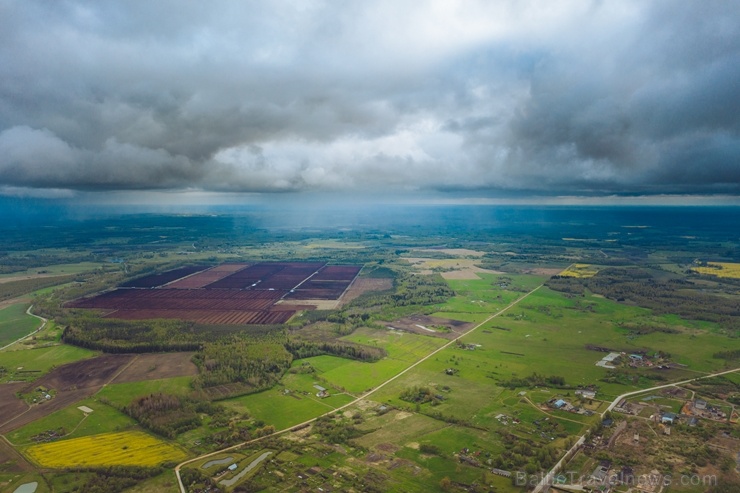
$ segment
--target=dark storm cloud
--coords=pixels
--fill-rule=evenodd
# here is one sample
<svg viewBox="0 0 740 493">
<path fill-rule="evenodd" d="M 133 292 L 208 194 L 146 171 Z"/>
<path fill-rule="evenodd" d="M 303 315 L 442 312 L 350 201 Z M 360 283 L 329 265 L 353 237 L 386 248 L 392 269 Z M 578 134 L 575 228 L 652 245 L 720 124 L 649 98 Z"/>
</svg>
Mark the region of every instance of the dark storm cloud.
<svg viewBox="0 0 740 493">
<path fill-rule="evenodd" d="M 740 193 L 740 18 L 733 2 L 425 2 L 217 2 L 207 5 L 197 2 L 0 2 L 0 186 L 78 190 L 195 189 L 228 191 L 477 189 L 577 193 L 643 193 L 702 192 Z"/>
</svg>

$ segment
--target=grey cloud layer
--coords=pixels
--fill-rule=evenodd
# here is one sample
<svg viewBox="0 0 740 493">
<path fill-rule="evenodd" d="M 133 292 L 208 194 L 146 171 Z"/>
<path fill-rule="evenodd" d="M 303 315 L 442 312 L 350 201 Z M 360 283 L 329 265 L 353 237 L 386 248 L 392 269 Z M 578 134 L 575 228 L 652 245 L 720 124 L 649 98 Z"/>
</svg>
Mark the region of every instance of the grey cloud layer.
<svg viewBox="0 0 740 493">
<path fill-rule="evenodd" d="M 454 2 L 217 2 L 208 6 L 199 2 L 0 2 L 0 186 L 87 190 L 195 188 L 224 191 L 478 189 L 541 190 L 566 192 L 709 192 L 740 193 L 740 15 L 734 2 Z"/>
</svg>

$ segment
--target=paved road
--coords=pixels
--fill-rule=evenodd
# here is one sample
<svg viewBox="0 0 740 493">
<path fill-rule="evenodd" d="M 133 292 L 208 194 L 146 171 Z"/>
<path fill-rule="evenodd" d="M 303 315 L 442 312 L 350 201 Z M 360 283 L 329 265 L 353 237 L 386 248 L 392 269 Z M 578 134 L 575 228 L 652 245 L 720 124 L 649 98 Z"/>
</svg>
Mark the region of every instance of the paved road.
<svg viewBox="0 0 740 493">
<path fill-rule="evenodd" d="M 311 423 L 322 417 L 344 409 L 358 403 L 405 374 L 417 366 L 453 344 L 466 335 L 471 333 L 516 305 L 544 286 L 540 285 L 535 288 L 497 312 L 491 315 L 467 332 L 450 341 L 400 372 L 349 403 L 319 416 L 266 436 L 244 442 L 219 450 L 190 459 L 181 463 L 176 466 L 175 471 L 180 489 L 182 493 L 188 493 L 183 483 L 180 475 L 180 471 L 182 467 L 190 463 L 197 461 L 219 454 L 240 448 L 248 444 L 255 443 L 266 438 L 280 435 L 294 429 L 302 427 Z"/>
</svg>

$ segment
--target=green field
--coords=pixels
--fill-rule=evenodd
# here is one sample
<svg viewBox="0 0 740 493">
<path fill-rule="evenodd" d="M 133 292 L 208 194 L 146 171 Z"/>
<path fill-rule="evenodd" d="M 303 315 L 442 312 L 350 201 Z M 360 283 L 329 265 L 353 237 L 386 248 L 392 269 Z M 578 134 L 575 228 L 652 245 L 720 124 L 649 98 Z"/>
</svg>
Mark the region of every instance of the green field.
<svg viewBox="0 0 740 493">
<path fill-rule="evenodd" d="M 429 434 L 450 426 L 445 423 L 420 414 L 414 414 L 405 412 L 393 411 L 368 421 L 357 427 L 365 431 L 371 432 L 353 441 L 366 448 L 371 448 L 388 443 L 398 446 L 418 446 L 419 443 L 427 441 L 424 437 Z"/>
<path fill-rule="evenodd" d="M 273 426 L 278 430 L 290 427 L 319 416 L 348 403 L 352 401 L 353 397 L 346 394 L 339 394 L 323 399 L 315 396 L 316 390 L 308 395 L 286 395 L 279 387 L 265 391 L 222 401 L 221 403 L 234 410 L 241 413 L 247 412 L 251 416 Z"/>
<path fill-rule="evenodd" d="M 294 368 L 307 364 L 315 369 L 316 374 L 300 374 L 288 373 L 283 379 L 281 386 L 259 393 L 222 401 L 225 405 L 240 412 L 247 412 L 252 416 L 280 429 L 286 428 L 318 416 L 350 402 L 354 399 L 353 395 L 341 393 L 359 394 L 383 382 L 446 343 L 443 339 L 388 330 L 360 329 L 353 334 L 341 339 L 362 344 L 384 348 L 388 353 L 388 357 L 373 363 L 352 360 L 331 356 L 318 356 L 298 360 L 293 363 Z M 316 394 L 315 383 L 330 390 L 331 397 L 321 399 Z M 286 389 L 292 392 L 286 394 Z"/>
<path fill-rule="evenodd" d="M 2 376 L 0 381 L 35 379 L 57 366 L 95 356 L 96 352 L 73 346 L 61 344 L 42 348 L 17 350 L 13 351 L 7 350 L 0 352 L 0 366 L 5 368 L 9 371 Z M 25 374 L 17 370 L 20 366 Z"/>
<path fill-rule="evenodd" d="M 113 264 L 93 262 L 78 262 L 80 263 L 60 264 L 35 268 L 31 268 L 21 271 L 0 275 L 0 278 L 7 277 L 13 277 L 30 276 L 39 274 L 48 275 L 61 275 L 76 274 L 91 271 L 103 266 L 110 266 Z"/>
<path fill-rule="evenodd" d="M 477 274 L 482 278 L 475 280 L 447 280 L 448 285 L 455 291 L 456 296 L 440 307 L 439 312 L 447 313 L 450 318 L 474 322 L 478 322 L 503 308 L 540 284 L 544 279 L 533 276 L 511 275 Z"/>
<path fill-rule="evenodd" d="M 93 397 L 76 403 L 66 408 L 31 423 L 9 434 L 7 438 L 16 446 L 25 446 L 33 443 L 32 437 L 48 430 L 64 429 L 64 439 L 69 439 L 109 432 L 120 431 L 136 426 L 135 421 L 112 407 L 104 404 Z M 94 410 L 86 417 L 82 411 L 77 408 L 81 406 L 86 406 Z"/>
<path fill-rule="evenodd" d="M 12 342 L 24 336 L 29 334 L 39 327 L 42 321 L 35 317 L 30 316 L 26 312 L 28 305 L 24 303 L 21 303 L 12 305 L 0 310 L 0 347 L 3 347 Z"/>
<path fill-rule="evenodd" d="M 124 383 L 108 385 L 99 391 L 95 396 L 104 399 L 116 406 L 126 406 L 136 398 L 146 396 L 155 393 L 160 393 L 184 396 L 192 391 L 190 384 L 193 378 L 185 376 L 166 379 L 139 381 L 141 382 Z"/>
<path fill-rule="evenodd" d="M 310 363 L 317 371 L 320 376 L 334 386 L 340 387 L 351 393 L 359 394 L 374 387 L 395 375 L 420 359 L 446 343 L 444 339 L 407 333 L 398 331 L 370 329 L 360 329 L 341 339 L 376 347 L 384 348 L 389 355 L 378 362 L 364 362 L 329 356 L 321 356 L 303 359 L 293 364 Z"/>
<path fill-rule="evenodd" d="M 573 435 L 578 434 L 597 418 L 560 411 L 542 411 L 538 406 L 558 395 L 573 401 L 572 390 L 545 389 L 527 390 L 526 398 L 518 397 L 515 391 L 505 390 L 498 384 L 534 374 L 562 376 L 570 386 L 595 384 L 600 389 L 593 407 L 600 409 L 598 399 L 610 401 L 618 395 L 633 390 L 662 384 L 667 381 L 701 375 L 697 371 L 721 370 L 725 361 L 714 359 L 712 354 L 728 344 L 727 338 L 704 329 L 707 324 L 697 324 L 674 317 L 655 317 L 649 310 L 622 305 L 599 297 L 569 299 L 557 292 L 542 288 L 505 313 L 462 338 L 461 342 L 475 346 L 469 347 L 450 346 L 372 395 L 373 400 L 427 414 L 449 416 L 486 429 L 499 429 L 503 427 L 495 418 L 499 413 L 520 418 L 521 424 L 509 430 L 515 433 L 539 434 L 536 423 L 549 415 L 558 425 L 557 430 Z M 613 383 L 602 382 L 609 370 L 594 365 L 605 354 L 585 348 L 586 344 L 620 348 L 626 351 L 644 349 L 652 353 L 659 350 L 670 353 L 674 361 L 689 365 L 685 370 L 663 370 L 656 376 L 655 370 L 630 370 L 635 378 L 633 382 Z M 434 406 L 428 403 L 418 406 L 399 398 L 404 389 L 415 387 L 429 387 L 443 399 Z M 678 333 L 654 332 L 638 336 L 621 328 L 620 321 L 672 324 Z M 455 370 L 455 375 L 446 375 L 447 368 Z M 698 348 L 694 345 L 697 338 L 702 342 Z"/>
</svg>

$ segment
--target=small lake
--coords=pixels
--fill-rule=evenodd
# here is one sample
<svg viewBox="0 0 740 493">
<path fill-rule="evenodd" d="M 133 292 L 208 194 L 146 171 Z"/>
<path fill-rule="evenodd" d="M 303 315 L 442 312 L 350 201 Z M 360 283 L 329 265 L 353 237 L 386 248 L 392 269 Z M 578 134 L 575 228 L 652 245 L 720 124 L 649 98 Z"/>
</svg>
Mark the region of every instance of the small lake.
<svg viewBox="0 0 740 493">
<path fill-rule="evenodd" d="M 13 493 L 34 493 L 36 490 L 38 486 L 38 482 L 32 482 L 30 483 L 26 483 L 19 486 L 15 489 Z"/>
<path fill-rule="evenodd" d="M 227 457 L 225 458 L 216 460 L 212 460 L 202 465 L 201 468 L 206 469 L 207 469 L 214 466 L 215 465 L 227 464 L 233 461 L 233 457 Z"/>
</svg>

